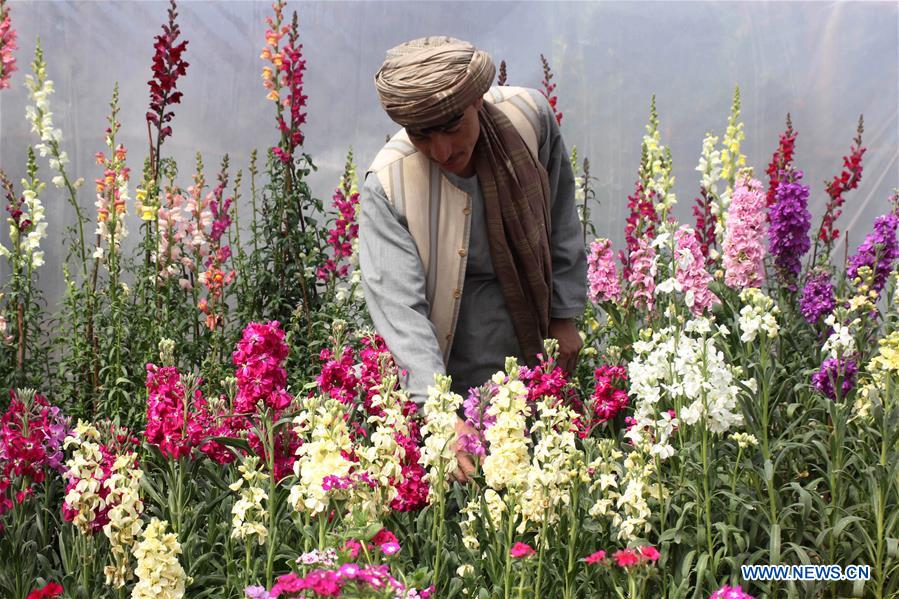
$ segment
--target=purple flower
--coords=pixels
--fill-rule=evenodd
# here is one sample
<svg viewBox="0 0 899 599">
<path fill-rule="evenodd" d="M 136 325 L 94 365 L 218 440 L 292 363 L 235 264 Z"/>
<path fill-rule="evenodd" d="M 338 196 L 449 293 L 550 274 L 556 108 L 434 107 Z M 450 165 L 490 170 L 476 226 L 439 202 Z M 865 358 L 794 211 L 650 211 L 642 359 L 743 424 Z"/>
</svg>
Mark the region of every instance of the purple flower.
<svg viewBox="0 0 899 599">
<path fill-rule="evenodd" d="M 273 596 L 262 586 L 250 586 L 245 589 L 245 595 L 246 599 L 272 599 Z"/>
<path fill-rule="evenodd" d="M 470 389 L 468 396 L 463 403 L 464 414 L 468 423 L 478 430 L 484 432 L 493 425 L 495 421 L 495 417 L 487 414 L 487 410 L 491 404 L 493 398 L 498 390 L 497 386 L 490 381 L 479 387 Z"/>
<path fill-rule="evenodd" d="M 811 243 L 808 235 L 811 219 L 811 215 L 807 208 L 809 193 L 809 187 L 799 183 L 803 176 L 802 170 L 795 170 L 777 185 L 774 203 L 770 209 L 769 250 L 774 257 L 774 262 L 780 275 L 792 291 L 796 291 L 795 280 L 801 272 L 801 258 L 810 249 Z"/>
<path fill-rule="evenodd" d="M 831 400 L 836 400 L 836 393 L 834 385 L 838 377 L 841 379 L 841 397 L 844 397 L 851 391 L 855 384 L 855 377 L 858 369 L 855 361 L 849 358 L 839 360 L 836 358 L 828 358 L 824 362 L 819 370 L 812 375 L 812 382 L 816 389 Z"/>
<path fill-rule="evenodd" d="M 486 451 L 483 440 L 480 438 L 480 434 L 465 433 L 459 436 L 458 441 L 458 446 L 459 450 L 470 454 L 482 457 L 486 456 Z"/>
<path fill-rule="evenodd" d="M 814 324 L 833 310 L 835 305 L 834 289 L 830 279 L 830 273 L 826 270 L 820 270 L 810 276 L 802 292 L 799 304 L 801 312 L 808 323 Z"/>
<path fill-rule="evenodd" d="M 874 273 L 873 290 L 878 293 L 883 289 L 894 262 L 899 256 L 899 245 L 897 245 L 896 232 L 899 225 L 899 217 L 893 212 L 877 217 L 874 224 L 874 231 L 868 234 L 865 240 L 853 256 L 849 260 L 848 276 L 852 279 L 856 278 L 859 267 L 868 266 Z"/>
</svg>

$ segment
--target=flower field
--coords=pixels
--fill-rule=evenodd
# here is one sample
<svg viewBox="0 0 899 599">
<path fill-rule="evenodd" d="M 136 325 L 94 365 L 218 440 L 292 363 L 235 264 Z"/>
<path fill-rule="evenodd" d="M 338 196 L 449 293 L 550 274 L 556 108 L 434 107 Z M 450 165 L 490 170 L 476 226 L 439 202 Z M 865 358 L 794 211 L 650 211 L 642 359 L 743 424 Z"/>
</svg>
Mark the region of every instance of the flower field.
<svg viewBox="0 0 899 599">
<path fill-rule="evenodd" d="M 848 255 L 837 255 L 842 213 L 863 178 L 863 120 L 834 176 L 819 190 L 803 177 L 801 137 L 788 116 L 767 165 L 747 165 L 739 88 L 717 134 L 701 140 L 692 223 L 677 222 L 671 156 L 653 97 L 621 247 L 597 237 L 590 218 L 601 213 L 588 160 L 571 153 L 589 264 L 589 302 L 579 324 L 585 344 L 576 371 L 567 376 L 555 363 L 556 343 L 548 339 L 540 363 L 530 368 L 513 360 L 465 397 L 452 393 L 448 377 L 436 376 L 424 406 L 414 404 L 399 386 L 400 371 L 367 316 L 356 258 L 359 173 L 350 150 L 342 177 L 323 202 L 306 182 L 316 165 L 304 146 L 306 65 L 297 15 L 275 0 L 261 45 L 262 87 L 273 107 L 272 145 L 239 166 L 226 155 L 220 165 L 176 164 L 164 143 L 176 134 L 181 81 L 191 73 L 189 45 L 173 0 L 154 40 L 147 113 L 149 156 L 138 169 L 119 140 L 119 86 L 112 86 L 104 139 L 93 173 L 71 172 L 65 132 L 55 127 L 53 69 L 38 46 L 30 65 L 18 54 L 13 10 L 0 0 L 0 94 L 16 70 L 26 71 L 32 142 L 20 152 L 28 176 L 14 183 L 0 169 L 0 192 L 9 228 L 0 250 L 11 276 L 0 282 L 0 594 L 11 599 L 124 597 L 149 598 L 702 598 L 899 598 L 899 195 L 882 199 L 882 214 Z M 869 565 L 868 580 L 746 580 L 741 565 Z M 48 231 L 44 205 L 67 201 L 77 217 L 67 231 Z M 452 481 L 457 443 L 475 458 L 477 471 L 468 485 Z M 45 263 L 41 245 L 48 235 L 65 236 L 69 254 L 61 264 Z M 66 291 L 58 306 L 46 306 L 39 278 L 64 278 Z M 549 62 L 542 56 L 545 92 L 560 122 L 563 118 Z M 811 192 L 829 198 L 822 219 L 813 219 L 808 207 Z M 457 413 L 477 432 L 458 436 Z"/>
</svg>

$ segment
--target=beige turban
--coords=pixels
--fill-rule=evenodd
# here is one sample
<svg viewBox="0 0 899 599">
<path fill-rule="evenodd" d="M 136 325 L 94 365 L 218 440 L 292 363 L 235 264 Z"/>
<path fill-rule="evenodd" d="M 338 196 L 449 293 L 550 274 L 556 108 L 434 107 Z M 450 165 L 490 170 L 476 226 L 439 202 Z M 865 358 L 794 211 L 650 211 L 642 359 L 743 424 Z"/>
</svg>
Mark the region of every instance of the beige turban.
<svg viewBox="0 0 899 599">
<path fill-rule="evenodd" d="M 490 56 L 467 42 L 444 36 L 432 36 L 406 42 L 388 51 L 384 62 L 375 77 L 375 83 L 381 104 L 391 119 L 403 126 L 412 126 L 419 129 L 438 126 L 458 115 L 489 90 L 495 74 L 495 67 Z"/>
</svg>

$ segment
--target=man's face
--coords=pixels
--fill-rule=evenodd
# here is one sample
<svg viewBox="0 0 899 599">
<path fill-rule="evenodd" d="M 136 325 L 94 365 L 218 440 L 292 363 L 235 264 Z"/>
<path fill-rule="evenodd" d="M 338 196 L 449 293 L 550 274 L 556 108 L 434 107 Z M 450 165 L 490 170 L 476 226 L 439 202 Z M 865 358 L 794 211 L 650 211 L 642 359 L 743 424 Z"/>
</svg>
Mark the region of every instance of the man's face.
<svg viewBox="0 0 899 599">
<path fill-rule="evenodd" d="M 443 170 L 465 178 L 474 175 L 474 167 L 472 159 L 474 149 L 480 134 L 480 126 L 477 113 L 484 101 L 480 98 L 459 115 L 439 126 L 420 130 L 410 127 L 406 128 L 410 140 L 414 146 Z"/>
</svg>

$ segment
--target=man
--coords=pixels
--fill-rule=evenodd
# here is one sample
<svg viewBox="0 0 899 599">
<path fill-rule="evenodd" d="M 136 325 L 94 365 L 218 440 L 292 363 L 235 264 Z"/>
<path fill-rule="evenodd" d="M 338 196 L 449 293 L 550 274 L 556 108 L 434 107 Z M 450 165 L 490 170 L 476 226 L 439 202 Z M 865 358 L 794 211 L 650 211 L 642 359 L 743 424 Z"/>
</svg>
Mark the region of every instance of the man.
<svg viewBox="0 0 899 599">
<path fill-rule="evenodd" d="M 360 265 L 367 304 L 375 325 L 408 378 L 402 384 L 414 400 L 423 403 L 435 372 L 452 376 L 453 391 L 465 396 L 469 388 L 482 385 L 511 355 L 533 365 L 546 337 L 559 340 L 559 365 L 569 373 L 574 369 L 582 343 L 573 319 L 583 312 L 586 295 L 586 255 L 574 200 L 574 178 L 566 150 L 548 102 L 537 90 L 491 86 L 496 71 L 490 56 L 465 42 L 445 37 L 429 37 L 410 41 L 391 49 L 374 79 L 381 103 L 390 118 L 404 127 L 381 149 L 367 173 L 361 193 Z M 458 452 L 460 468 L 454 475 L 463 482 L 474 469 L 468 456 Z M 474 432 L 460 419 L 457 425 L 458 432 Z"/>
</svg>

